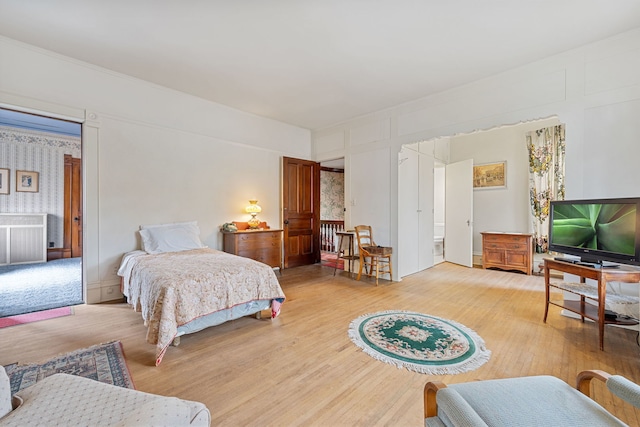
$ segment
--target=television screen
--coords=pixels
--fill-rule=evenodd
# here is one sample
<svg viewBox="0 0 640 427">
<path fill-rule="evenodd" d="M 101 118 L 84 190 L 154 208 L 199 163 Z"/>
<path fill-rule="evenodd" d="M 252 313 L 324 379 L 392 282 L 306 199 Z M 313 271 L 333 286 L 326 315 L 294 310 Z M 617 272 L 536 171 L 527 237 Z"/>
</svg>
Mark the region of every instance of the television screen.
<svg viewBox="0 0 640 427">
<path fill-rule="evenodd" d="M 556 201 L 551 203 L 550 234 L 550 250 L 580 256 L 592 262 L 600 262 L 604 260 L 619 262 L 634 263 L 638 260 L 638 220 L 640 199 L 602 199 L 600 200 L 566 201 Z"/>
</svg>

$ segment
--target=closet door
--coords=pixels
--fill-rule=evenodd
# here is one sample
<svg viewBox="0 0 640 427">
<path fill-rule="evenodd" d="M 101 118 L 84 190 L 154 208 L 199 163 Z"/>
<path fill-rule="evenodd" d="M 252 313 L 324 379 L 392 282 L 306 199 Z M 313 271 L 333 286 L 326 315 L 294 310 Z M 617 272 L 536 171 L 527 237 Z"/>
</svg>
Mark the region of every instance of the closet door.
<svg viewBox="0 0 640 427">
<path fill-rule="evenodd" d="M 403 148 L 399 154 L 398 177 L 398 225 L 399 231 L 398 266 L 398 270 L 400 277 L 406 276 L 415 273 L 419 271 L 420 239 L 415 237 L 418 235 L 419 223 L 418 213 L 419 207 L 418 197 L 419 193 L 419 156 L 417 152 L 411 149 Z"/>
<path fill-rule="evenodd" d="M 433 266 L 433 250 L 434 246 L 433 219 L 434 179 L 433 171 L 434 165 L 433 157 L 408 148 L 404 148 L 399 154 L 398 179 L 398 214 L 399 242 L 398 255 L 399 273 L 401 277 L 412 274 Z"/>
</svg>

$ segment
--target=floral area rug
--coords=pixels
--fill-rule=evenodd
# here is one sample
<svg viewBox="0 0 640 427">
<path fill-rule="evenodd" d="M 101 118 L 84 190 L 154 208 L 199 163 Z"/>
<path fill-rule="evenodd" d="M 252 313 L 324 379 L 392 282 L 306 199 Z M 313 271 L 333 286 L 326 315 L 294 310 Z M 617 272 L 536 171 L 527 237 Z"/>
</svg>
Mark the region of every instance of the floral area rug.
<svg viewBox="0 0 640 427">
<path fill-rule="evenodd" d="M 58 356 L 44 363 L 24 365 L 15 364 L 4 366 L 10 379 L 11 389 L 11 394 L 15 394 L 20 390 L 34 384 L 38 381 L 56 373 L 65 373 L 79 376 L 126 388 L 135 389 L 128 367 L 125 360 L 122 345 L 118 340 L 109 343 L 97 345 Z"/>
<path fill-rule="evenodd" d="M 361 316 L 351 322 L 349 329 L 349 338 L 367 354 L 377 360 L 416 372 L 433 375 L 445 375 L 463 373 L 477 368 L 489 360 L 491 352 L 486 348 L 483 340 L 473 331 L 462 325 L 455 322 L 424 314 L 405 311 L 385 311 Z"/>
</svg>

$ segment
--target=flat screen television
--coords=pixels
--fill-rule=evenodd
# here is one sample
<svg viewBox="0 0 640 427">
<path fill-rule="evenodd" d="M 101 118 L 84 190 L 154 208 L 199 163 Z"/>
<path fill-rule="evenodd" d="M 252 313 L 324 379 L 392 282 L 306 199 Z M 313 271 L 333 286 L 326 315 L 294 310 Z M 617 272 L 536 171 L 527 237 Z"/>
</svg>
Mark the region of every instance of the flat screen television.
<svg viewBox="0 0 640 427">
<path fill-rule="evenodd" d="M 581 262 L 597 264 L 601 265 L 606 262 L 640 265 L 640 198 L 619 198 L 611 199 L 575 200 L 551 201 L 550 210 L 549 250 L 561 253 L 580 257 Z"/>
</svg>

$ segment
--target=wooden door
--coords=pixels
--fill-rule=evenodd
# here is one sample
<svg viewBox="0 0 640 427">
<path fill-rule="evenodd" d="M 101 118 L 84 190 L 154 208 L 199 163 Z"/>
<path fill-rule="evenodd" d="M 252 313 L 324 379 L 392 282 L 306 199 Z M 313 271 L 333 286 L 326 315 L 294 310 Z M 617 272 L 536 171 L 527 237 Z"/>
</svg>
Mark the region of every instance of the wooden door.
<svg viewBox="0 0 640 427">
<path fill-rule="evenodd" d="M 81 159 L 73 157 L 69 155 L 65 155 L 65 172 L 64 221 L 64 257 L 82 257 L 82 184 Z"/>
<path fill-rule="evenodd" d="M 315 162 L 293 158 L 283 157 L 283 219 L 284 241 L 284 267 L 287 268 L 304 265 L 313 264 L 320 261 L 319 239 L 320 233 L 320 164 Z"/>
</svg>

